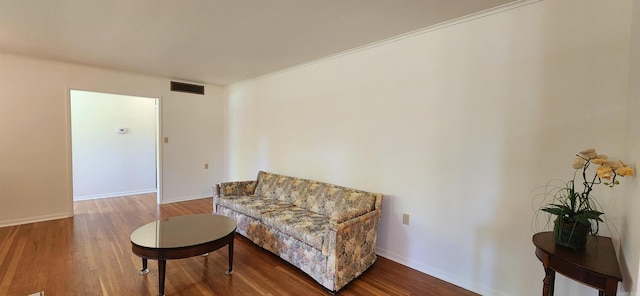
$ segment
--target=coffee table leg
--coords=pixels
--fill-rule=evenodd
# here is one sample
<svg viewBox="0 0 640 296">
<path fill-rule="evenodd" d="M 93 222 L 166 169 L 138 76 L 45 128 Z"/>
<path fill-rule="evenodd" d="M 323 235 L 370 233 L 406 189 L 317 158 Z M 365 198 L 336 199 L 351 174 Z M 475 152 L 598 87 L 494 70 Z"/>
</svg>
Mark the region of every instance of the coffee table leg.
<svg viewBox="0 0 640 296">
<path fill-rule="evenodd" d="M 158 263 L 159 281 L 159 296 L 164 296 L 165 277 L 166 265 L 166 260 L 164 259 L 158 259 Z"/>
<path fill-rule="evenodd" d="M 225 272 L 226 275 L 230 275 L 233 274 L 233 254 L 234 238 L 232 237 L 231 241 L 228 245 L 229 255 L 228 254 L 229 262 L 229 270 Z"/>
<path fill-rule="evenodd" d="M 147 266 L 147 258 L 142 258 L 142 268 L 139 272 L 139 275 L 143 275 L 149 273 L 149 270 Z"/>
</svg>

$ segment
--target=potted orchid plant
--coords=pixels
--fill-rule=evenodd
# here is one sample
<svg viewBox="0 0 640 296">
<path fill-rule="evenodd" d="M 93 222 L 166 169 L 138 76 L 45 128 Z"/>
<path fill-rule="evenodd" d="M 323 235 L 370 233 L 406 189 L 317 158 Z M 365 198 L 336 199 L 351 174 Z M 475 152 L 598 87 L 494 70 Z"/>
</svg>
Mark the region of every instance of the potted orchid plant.
<svg viewBox="0 0 640 296">
<path fill-rule="evenodd" d="M 585 248 L 587 234 L 597 235 L 599 228 L 599 223 L 604 222 L 600 216 L 605 213 L 600 212 L 592 194 L 594 186 L 600 184 L 610 187 L 620 184 L 619 177 L 630 176 L 634 174 L 634 170 L 621 161 L 610 161 L 606 155 L 596 153 L 596 149 L 588 149 L 578 153 L 573 165 L 575 170 L 573 178 L 559 186 L 546 186 L 545 193 L 547 204 L 541 210 L 555 216 L 554 225 L 554 237 L 557 244 L 575 249 Z M 591 165 L 598 166 L 594 172 Z"/>
</svg>

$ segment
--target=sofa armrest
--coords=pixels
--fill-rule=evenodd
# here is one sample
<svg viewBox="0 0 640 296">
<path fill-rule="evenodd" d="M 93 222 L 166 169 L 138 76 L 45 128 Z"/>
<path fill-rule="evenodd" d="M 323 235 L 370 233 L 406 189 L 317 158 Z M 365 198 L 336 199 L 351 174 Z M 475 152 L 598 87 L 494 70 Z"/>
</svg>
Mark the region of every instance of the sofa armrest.
<svg viewBox="0 0 640 296">
<path fill-rule="evenodd" d="M 214 200 L 221 197 L 230 196 L 249 196 L 254 194 L 257 183 L 256 179 L 251 181 L 247 181 L 225 182 L 215 185 L 214 194 Z"/>
<path fill-rule="evenodd" d="M 353 262 L 353 258 L 358 258 L 362 255 L 375 252 L 377 237 L 377 230 L 381 214 L 381 209 L 376 209 L 365 214 L 340 223 L 335 220 L 331 220 L 329 224 L 329 244 L 324 244 L 325 249 L 322 250 L 325 255 L 329 254 L 331 248 L 336 248 L 337 264 L 338 266 L 342 265 L 341 262 Z"/>
</svg>

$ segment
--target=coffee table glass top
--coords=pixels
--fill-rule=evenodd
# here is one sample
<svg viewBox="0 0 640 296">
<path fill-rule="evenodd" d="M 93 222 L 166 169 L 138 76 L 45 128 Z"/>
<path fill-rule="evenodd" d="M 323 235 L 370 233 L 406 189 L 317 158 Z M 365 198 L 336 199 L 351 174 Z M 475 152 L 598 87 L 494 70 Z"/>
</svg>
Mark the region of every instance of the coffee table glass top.
<svg viewBox="0 0 640 296">
<path fill-rule="evenodd" d="M 144 247 L 160 249 L 167 248 L 176 248 L 192 246 L 213 241 L 226 236 L 235 231 L 237 226 L 234 220 L 225 216 L 208 214 L 196 214 L 192 215 L 177 216 L 152 222 L 140 227 L 131 234 L 131 242 L 139 246 Z"/>
</svg>

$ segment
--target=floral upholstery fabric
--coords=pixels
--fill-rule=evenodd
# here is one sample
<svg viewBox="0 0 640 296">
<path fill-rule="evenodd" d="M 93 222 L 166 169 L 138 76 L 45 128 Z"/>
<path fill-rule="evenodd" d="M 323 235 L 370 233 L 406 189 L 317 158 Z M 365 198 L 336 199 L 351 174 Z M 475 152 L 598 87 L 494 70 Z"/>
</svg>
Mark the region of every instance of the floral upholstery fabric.
<svg viewBox="0 0 640 296">
<path fill-rule="evenodd" d="M 255 218 L 261 219 L 263 214 L 269 212 L 294 206 L 293 205 L 276 199 L 268 198 L 257 198 L 250 196 L 233 196 L 231 197 L 223 197 L 219 198 L 218 204 L 222 205 Z"/>
<path fill-rule="evenodd" d="M 297 199 L 303 197 L 306 189 L 304 180 L 297 178 L 290 177 L 259 171 L 258 178 L 256 186 L 255 195 L 269 198 L 273 198 L 288 202 L 292 202 Z"/>
<path fill-rule="evenodd" d="M 265 224 L 289 235 L 317 249 L 322 249 L 325 236 L 328 234 L 329 226 L 329 218 L 325 216 L 297 207 L 290 207 L 266 213 L 263 215 L 262 220 Z"/>
<path fill-rule="evenodd" d="M 322 182 L 286 176 L 260 171 L 258 177 L 255 193 L 256 196 L 275 198 L 292 203 L 299 207 L 310 210 L 316 213 L 329 216 L 334 220 L 341 222 L 354 217 L 361 215 L 374 209 L 378 194 L 363 191 L 339 186 Z"/>
<path fill-rule="evenodd" d="M 254 195 L 255 188 L 258 182 L 254 181 L 247 181 L 229 182 L 221 184 L 216 186 L 217 188 L 216 190 L 219 196 L 235 196 L 250 195 Z"/>
<path fill-rule="evenodd" d="M 336 292 L 361 274 L 375 262 L 376 254 L 377 227 L 381 215 L 382 195 L 338 186 L 326 183 L 278 175 L 260 171 L 256 181 L 231 182 L 216 185 L 214 193 L 214 212 L 235 219 L 238 225 L 237 232 L 258 245 L 287 261 L 309 275 L 326 288 Z"/>
<path fill-rule="evenodd" d="M 330 216 L 332 220 L 340 222 L 356 217 L 373 210 L 374 208 L 376 197 L 374 194 L 352 189 L 348 189 L 343 187 L 333 186 L 329 186 L 321 184 L 312 184 L 306 194 L 306 201 L 295 205 L 306 208 L 314 212 L 325 215 Z"/>
<path fill-rule="evenodd" d="M 289 197 L 287 195 L 290 184 L 290 179 L 282 177 L 272 174 L 270 174 L 260 171 L 258 175 L 257 183 L 255 193 L 256 196 L 278 199 L 288 201 Z"/>
<path fill-rule="evenodd" d="M 247 196 L 254 195 L 255 189 L 256 184 L 257 186 L 257 181 L 253 180 L 254 181 L 246 181 L 228 182 L 220 184 L 216 184 L 214 187 L 214 212 L 215 210 L 215 205 L 219 198 L 225 197 L 236 196 Z"/>
</svg>

